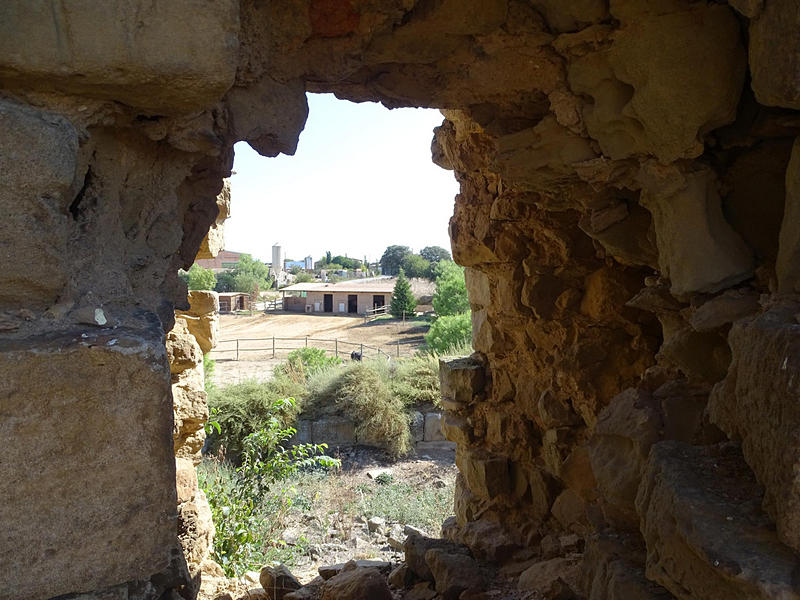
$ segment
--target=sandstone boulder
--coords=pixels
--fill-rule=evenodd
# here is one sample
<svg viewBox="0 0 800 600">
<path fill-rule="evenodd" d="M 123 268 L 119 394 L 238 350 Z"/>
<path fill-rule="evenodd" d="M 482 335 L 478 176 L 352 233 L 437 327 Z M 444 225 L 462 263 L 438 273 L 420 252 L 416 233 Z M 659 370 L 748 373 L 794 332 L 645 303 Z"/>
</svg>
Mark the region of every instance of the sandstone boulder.
<svg viewBox="0 0 800 600">
<path fill-rule="evenodd" d="M 753 259 L 752 252 L 724 219 L 715 176 L 707 169 L 681 174 L 674 170 L 653 167 L 641 196 L 641 203 L 653 214 L 661 272 L 671 280 L 671 292 L 678 296 L 695 292 L 716 292 L 746 279 L 753 274 Z"/>
<path fill-rule="evenodd" d="M 457 553 L 465 556 L 469 556 L 468 550 L 464 547 L 446 540 L 430 538 L 413 533 L 406 538 L 404 545 L 404 549 L 406 565 L 419 578 L 427 581 L 434 582 L 433 572 L 427 562 L 426 557 L 428 551 L 434 549 L 440 549 L 453 554 Z"/>
<path fill-rule="evenodd" d="M 261 569 L 259 580 L 263 588 L 267 593 L 271 600 L 282 600 L 288 594 L 303 587 L 300 583 L 285 565 L 281 564 L 276 567 L 266 566 Z"/>
<path fill-rule="evenodd" d="M 480 591 L 485 588 L 486 582 L 475 560 L 471 557 L 460 552 L 451 553 L 441 548 L 431 548 L 425 554 L 425 560 L 433 576 L 436 591 L 441 595 L 444 600 L 457 600 L 463 591 L 467 590 Z"/>
<path fill-rule="evenodd" d="M 392 595 L 385 578 L 378 569 L 366 567 L 357 567 L 354 563 L 347 566 L 337 575 L 326 581 L 323 586 L 322 600 L 392 600 Z"/>
<path fill-rule="evenodd" d="M 750 24 L 750 35 L 749 54 L 752 77 L 752 87 L 759 102 L 771 106 L 779 106 L 796 109 L 800 109 L 800 85 L 794 75 L 800 67 L 800 54 L 796 50 L 800 44 L 800 17 L 792 0 L 770 0 L 766 2 L 760 2 L 758 9 L 751 7 L 749 12 L 753 19 Z M 782 51 L 790 47 L 792 51 Z"/>
<path fill-rule="evenodd" d="M 759 482 L 765 487 L 764 510 L 775 519 L 779 538 L 800 552 L 800 482 L 797 477 L 797 466 L 800 461 L 800 442 L 796 434 L 800 426 L 800 405 L 797 401 L 797 371 L 800 367 L 800 331 L 795 316 L 800 310 L 800 304 L 777 304 L 757 317 L 737 322 L 730 331 L 729 340 L 733 353 L 733 360 L 727 377 L 715 387 L 709 399 L 708 410 L 712 421 L 733 439 L 741 441 L 744 458 L 753 470 Z"/>
<path fill-rule="evenodd" d="M 647 577 L 663 586 L 678 598 L 739 599 L 800 598 L 797 576 L 797 554 L 779 541 L 767 516 L 761 512 L 757 485 L 737 448 L 732 445 L 695 447 L 679 442 L 666 441 L 653 445 L 636 499 L 636 507 L 641 519 L 641 529 L 647 548 Z"/>
</svg>

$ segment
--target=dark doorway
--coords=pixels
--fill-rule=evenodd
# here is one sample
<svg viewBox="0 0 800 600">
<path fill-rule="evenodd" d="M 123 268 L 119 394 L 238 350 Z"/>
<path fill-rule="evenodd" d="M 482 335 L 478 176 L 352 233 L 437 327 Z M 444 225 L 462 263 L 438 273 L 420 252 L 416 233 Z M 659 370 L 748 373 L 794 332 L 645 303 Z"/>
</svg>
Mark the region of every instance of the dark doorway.
<svg viewBox="0 0 800 600">
<path fill-rule="evenodd" d="M 383 295 L 373 295 L 373 308 L 379 308 L 384 306 L 385 304 L 385 296 Z"/>
<path fill-rule="evenodd" d="M 358 313 L 358 296 L 354 294 L 350 294 L 348 297 L 348 313 Z"/>
<path fill-rule="evenodd" d="M 333 294 L 324 294 L 324 301 L 323 312 L 333 312 Z"/>
</svg>

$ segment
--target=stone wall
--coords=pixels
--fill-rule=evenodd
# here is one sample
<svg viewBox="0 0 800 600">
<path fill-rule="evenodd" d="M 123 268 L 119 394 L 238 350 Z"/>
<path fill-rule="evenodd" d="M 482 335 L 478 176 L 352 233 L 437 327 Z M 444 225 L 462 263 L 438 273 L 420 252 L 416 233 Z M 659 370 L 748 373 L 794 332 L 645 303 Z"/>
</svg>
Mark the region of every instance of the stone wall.
<svg viewBox="0 0 800 600">
<path fill-rule="evenodd" d="M 800 159 L 799 15 L 793 0 L 711 2 L 683 0 L 291 0 L 279 3 L 253 0 L 85 1 L 11 0 L 0 5 L 0 199 L 6 208 L 0 228 L 0 364 L 0 430 L 8 444 L 0 468 L 3 523 L 11 523 L 0 536 L 0 588 L 7 597 L 41 598 L 109 589 L 107 597 L 154 598 L 187 582 L 177 558 L 175 474 L 165 333 L 173 329 L 174 309 L 189 308 L 176 270 L 190 265 L 220 210 L 217 199 L 232 163 L 234 141 L 245 140 L 265 156 L 294 152 L 307 112 L 304 91 L 334 92 L 344 99 L 445 109 L 432 149 L 434 162 L 453 171 L 461 186 L 450 227 L 454 256 L 467 270 L 477 355 L 443 368 L 449 404 L 443 428 L 459 444 L 457 520 L 447 531 L 492 558 L 537 554 L 561 531 L 579 532 L 585 545 L 584 592 L 589 598 L 713 598 L 798 597 L 796 567 L 800 544 L 797 427 Z"/>
</svg>

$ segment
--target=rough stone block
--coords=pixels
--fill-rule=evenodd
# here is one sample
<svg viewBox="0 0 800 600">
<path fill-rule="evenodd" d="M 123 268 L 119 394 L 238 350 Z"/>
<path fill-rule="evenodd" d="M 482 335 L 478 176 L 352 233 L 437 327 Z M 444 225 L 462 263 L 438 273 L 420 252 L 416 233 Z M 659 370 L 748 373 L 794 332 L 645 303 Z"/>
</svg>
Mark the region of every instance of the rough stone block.
<svg viewBox="0 0 800 600">
<path fill-rule="evenodd" d="M 224 221 L 228 219 L 230 215 L 231 198 L 230 185 L 230 181 L 226 179 L 220 192 L 217 197 L 217 202 L 218 214 L 215 222 L 210 227 L 208 232 L 203 240 L 195 258 L 198 259 L 208 259 L 216 257 L 224 248 Z M 192 293 L 190 290 L 190 303 Z"/>
<path fill-rule="evenodd" d="M 737 322 L 730 331 L 729 338 L 733 358 L 727 377 L 714 388 L 708 402 L 708 410 L 711 420 L 733 439 L 741 440 L 744 457 L 765 489 L 764 509 L 775 519 L 779 538 L 800 552 L 800 480 L 797 473 L 800 462 L 800 403 L 798 399 L 798 374 L 800 370 L 800 329 L 794 316 L 800 311 L 800 304 L 790 303 L 776 306 L 755 318 Z"/>
<path fill-rule="evenodd" d="M 615 535 L 611 536 L 595 535 L 587 539 L 582 570 L 581 583 L 588 600 L 670 600 L 675 597 L 662 587 L 646 579 L 643 560 L 645 553 L 641 539 L 637 536 Z"/>
<path fill-rule="evenodd" d="M 442 413 L 425 413 L 424 430 L 424 441 L 444 441 L 445 437 L 442 428 Z"/>
<path fill-rule="evenodd" d="M 713 293 L 740 282 L 752 275 L 754 266 L 752 252 L 725 220 L 715 178 L 710 169 L 681 174 L 673 170 L 661 171 L 655 166 L 650 173 L 652 177 L 643 191 L 640 201 L 653 215 L 661 271 L 671 280 L 671 292 L 677 296 L 698 292 Z"/>
<path fill-rule="evenodd" d="M 356 441 L 355 426 L 353 422 L 345 418 L 341 417 L 331 416 L 311 422 L 311 436 L 314 443 L 326 443 L 330 445 L 341 445 L 354 444 Z"/>
<path fill-rule="evenodd" d="M 456 463 L 471 493 L 485 500 L 489 500 L 501 496 L 510 494 L 512 490 L 510 464 L 508 458 L 488 453 L 481 450 L 474 450 L 459 446 L 456 455 Z"/>
<path fill-rule="evenodd" d="M 219 333 L 219 305 L 218 294 L 213 291 L 207 291 L 191 290 L 188 295 L 190 306 L 189 311 L 176 311 L 176 316 L 185 322 L 189 332 L 193 335 L 204 355 L 216 346 Z"/>
<path fill-rule="evenodd" d="M 599 415 L 594 434 L 588 445 L 590 462 L 602 500 L 603 509 L 607 519 L 618 527 L 635 528 L 638 524 L 638 517 L 635 511 L 635 500 L 641 472 L 652 444 L 659 441 L 663 425 L 663 419 L 654 400 L 645 392 L 633 389 L 629 389 L 615 397 Z"/>
<path fill-rule="evenodd" d="M 751 21 L 750 28 L 749 54 L 752 77 L 751 85 L 758 101 L 769 106 L 779 106 L 800 110 L 800 82 L 797 77 L 800 66 L 800 13 L 794 0 L 770 0 L 762 3 L 763 7 L 757 17 Z"/>
<path fill-rule="evenodd" d="M 0 100 L 0 170 L 3 174 L 3 184 L 0 190 L 0 204 L 6 208 L 0 227 L 0 253 L 4 266 L 0 275 L 0 309 L 7 307 L 45 308 L 55 301 L 67 279 L 68 269 L 65 263 L 70 222 L 68 208 L 77 189 L 73 189 L 77 166 L 78 133 L 65 118 Z M 0 24 L 4 8 L 0 6 Z"/>
<path fill-rule="evenodd" d="M 0 358 L 0 434 L 4 441 L 3 458 L 0 462 L 0 520 L 0 580 L 3 590 L 12 590 L 15 597 L 43 598 L 102 589 L 165 571 L 170 563 L 170 549 L 176 545 L 176 476 L 171 437 L 172 409 L 168 367 L 162 333 L 158 330 L 136 333 L 114 330 L 30 339 L 25 342 L 4 342 Z"/>
<path fill-rule="evenodd" d="M 793 146 L 791 156 L 786 172 L 786 191 L 784 213 L 779 238 L 778 254 L 776 264 L 779 291 L 786 293 L 800 293 L 800 138 L 797 138 Z"/>
<path fill-rule="evenodd" d="M 469 357 L 450 359 L 440 359 L 440 380 L 442 397 L 464 405 L 469 404 L 473 401 L 475 395 L 483 392 L 485 384 L 485 366 L 481 360 L 473 355 Z"/>
<path fill-rule="evenodd" d="M 176 0 L 161 3 L 115 0 L 99 4 L 91 0 L 77 0 L 64 4 L 53 5 L 46 0 L 13 0 L 0 4 L 0 71 L 6 85 L 15 83 L 110 99 L 153 111 L 172 112 L 204 108 L 218 101 L 233 82 L 237 65 L 239 22 L 239 3 L 233 0 Z"/>
<path fill-rule="evenodd" d="M 448 440 L 465 445 L 469 444 L 472 440 L 472 436 L 473 428 L 465 418 L 451 413 L 445 413 L 440 423 L 440 429 L 442 436 Z"/>
<path fill-rule="evenodd" d="M 411 434 L 411 438 L 414 443 L 420 442 L 424 440 L 424 431 L 425 417 L 420 411 L 411 411 L 409 418 L 409 427 Z"/>
<path fill-rule="evenodd" d="M 680 599 L 704 598 L 709 600 L 798 598 L 797 555 L 779 541 L 769 520 L 759 507 L 758 486 L 738 450 L 733 445 L 697 447 L 680 442 L 666 441 L 653 445 L 636 500 L 636 507 L 641 519 L 641 529 L 647 548 L 646 574 L 648 578 L 660 584 Z"/>
</svg>

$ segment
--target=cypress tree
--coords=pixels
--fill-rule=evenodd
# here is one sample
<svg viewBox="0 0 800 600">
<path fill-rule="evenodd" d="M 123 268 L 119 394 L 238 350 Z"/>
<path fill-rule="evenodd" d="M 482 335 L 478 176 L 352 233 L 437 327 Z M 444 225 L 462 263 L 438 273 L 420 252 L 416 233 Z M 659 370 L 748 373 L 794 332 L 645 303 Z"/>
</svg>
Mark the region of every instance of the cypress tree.
<svg viewBox="0 0 800 600">
<path fill-rule="evenodd" d="M 411 288 L 403 270 L 401 268 L 394 288 L 390 308 L 390 313 L 396 318 L 401 318 L 404 316 L 413 316 L 416 308 L 416 301 L 411 290 Z"/>
</svg>

